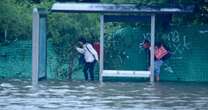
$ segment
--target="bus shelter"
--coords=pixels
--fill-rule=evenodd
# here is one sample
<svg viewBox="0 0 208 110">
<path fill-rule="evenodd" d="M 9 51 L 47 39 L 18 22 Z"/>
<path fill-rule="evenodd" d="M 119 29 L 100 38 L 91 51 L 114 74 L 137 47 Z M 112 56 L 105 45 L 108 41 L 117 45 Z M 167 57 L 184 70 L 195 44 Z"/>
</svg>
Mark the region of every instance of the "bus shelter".
<svg viewBox="0 0 208 110">
<path fill-rule="evenodd" d="M 134 4 L 101 4 L 79 3 L 54 3 L 49 11 L 55 13 L 99 13 L 100 15 L 100 50 L 99 73 L 99 81 L 103 83 L 103 77 L 149 77 L 151 82 L 154 82 L 154 55 L 155 35 L 155 26 L 156 18 L 157 14 L 182 14 L 189 13 L 193 12 L 193 6 L 183 6 L 167 7 L 145 6 Z M 104 23 L 112 20 L 116 21 L 117 20 L 127 20 L 130 18 L 136 21 L 141 17 L 149 19 L 150 26 L 151 26 L 150 30 L 151 40 L 150 38 L 151 43 L 150 54 L 150 71 L 139 71 L 141 70 L 136 71 L 130 70 L 126 71 L 122 70 L 104 70 L 104 33 Z M 33 8 L 33 21 L 32 44 L 32 84 L 37 85 L 39 80 L 47 78 L 47 67 L 46 69 L 47 61 L 47 53 L 46 55 L 47 45 L 46 35 L 47 29 L 47 16 L 48 10 Z M 124 17 L 121 15 L 125 15 Z"/>
</svg>

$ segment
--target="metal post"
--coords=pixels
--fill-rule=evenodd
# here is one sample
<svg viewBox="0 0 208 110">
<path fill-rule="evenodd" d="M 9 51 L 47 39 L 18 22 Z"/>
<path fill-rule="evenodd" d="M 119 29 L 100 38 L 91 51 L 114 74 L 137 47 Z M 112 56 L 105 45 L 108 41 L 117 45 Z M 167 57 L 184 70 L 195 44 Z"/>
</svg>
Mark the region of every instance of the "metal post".
<svg viewBox="0 0 208 110">
<path fill-rule="evenodd" d="M 47 47 L 46 42 L 47 44 L 46 37 L 46 17 L 47 11 L 43 10 L 45 9 L 40 9 L 34 8 L 33 11 L 33 24 L 32 41 L 32 83 L 34 87 L 37 86 L 39 80 L 44 79 L 46 79 L 46 68 L 47 56 L 46 51 Z"/>
<path fill-rule="evenodd" d="M 38 9 L 39 13 L 39 67 L 38 80 L 42 80 L 47 78 L 47 40 L 46 38 L 47 28 L 46 24 L 47 20 L 47 11 L 44 9 Z"/>
<path fill-rule="evenodd" d="M 103 71 L 104 57 L 104 17 L 103 13 L 100 17 L 100 61 L 99 70 L 100 68 L 99 75 L 99 80 L 101 84 L 103 82 L 103 78 L 102 74 L 103 76 Z"/>
<path fill-rule="evenodd" d="M 39 65 L 39 17 L 38 10 L 39 9 L 35 8 L 33 10 L 33 23 L 32 38 L 32 83 L 33 87 L 37 86 L 38 82 Z"/>
<path fill-rule="evenodd" d="M 151 60 L 150 67 L 151 76 L 150 81 L 153 82 L 154 82 L 154 52 L 155 38 L 155 15 L 153 15 L 155 14 L 151 15 L 151 48 L 150 49 L 151 53 L 150 57 L 151 55 L 150 62 Z"/>
</svg>

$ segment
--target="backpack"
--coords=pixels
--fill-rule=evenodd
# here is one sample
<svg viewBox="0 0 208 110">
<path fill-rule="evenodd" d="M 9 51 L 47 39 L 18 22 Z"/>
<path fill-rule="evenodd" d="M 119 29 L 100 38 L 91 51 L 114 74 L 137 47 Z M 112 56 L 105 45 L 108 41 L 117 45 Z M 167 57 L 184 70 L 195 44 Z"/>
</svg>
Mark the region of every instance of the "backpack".
<svg viewBox="0 0 208 110">
<path fill-rule="evenodd" d="M 97 53 L 98 55 L 98 59 L 100 56 L 100 43 L 98 42 L 94 42 L 92 46 L 93 46 L 93 47 Z"/>
<path fill-rule="evenodd" d="M 155 50 L 155 55 L 156 59 L 166 60 L 170 57 L 170 53 L 167 48 L 163 45 L 160 46 L 160 47 Z"/>
<path fill-rule="evenodd" d="M 86 63 L 85 60 L 83 53 L 82 55 L 81 53 L 78 59 L 79 64 L 85 64 Z"/>
</svg>

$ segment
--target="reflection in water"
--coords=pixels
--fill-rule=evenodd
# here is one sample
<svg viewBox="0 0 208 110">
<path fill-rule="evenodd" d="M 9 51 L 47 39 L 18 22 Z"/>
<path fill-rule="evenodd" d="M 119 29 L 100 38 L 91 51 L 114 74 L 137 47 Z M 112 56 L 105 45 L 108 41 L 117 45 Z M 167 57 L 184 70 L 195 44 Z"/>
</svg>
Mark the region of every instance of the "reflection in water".
<svg viewBox="0 0 208 110">
<path fill-rule="evenodd" d="M 0 106 L 1 110 L 29 110 L 27 109 L 36 110 L 70 110 L 68 109 L 77 110 L 124 110 L 128 109 L 133 110 L 153 110 L 177 110 L 175 109 L 181 110 L 185 109 L 194 110 L 208 110 L 208 91 L 207 84 L 181 83 L 165 82 L 152 84 L 148 82 L 128 83 L 112 82 L 107 82 L 101 85 L 97 82 L 73 81 L 74 82 L 62 81 L 48 81 L 40 82 L 39 86 L 37 90 L 33 89 L 32 90 L 31 81 L 27 80 L 20 80 L 17 79 L 13 80 L 2 80 L 0 83 Z"/>
</svg>

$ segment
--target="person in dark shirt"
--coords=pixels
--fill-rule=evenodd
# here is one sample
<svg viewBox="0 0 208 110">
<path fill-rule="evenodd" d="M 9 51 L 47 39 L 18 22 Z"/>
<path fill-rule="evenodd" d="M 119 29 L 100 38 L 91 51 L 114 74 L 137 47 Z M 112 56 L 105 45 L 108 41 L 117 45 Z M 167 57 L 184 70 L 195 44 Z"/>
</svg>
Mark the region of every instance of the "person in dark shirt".
<svg viewBox="0 0 208 110">
<path fill-rule="evenodd" d="M 144 40 L 143 44 L 142 42 L 142 47 L 144 48 L 146 53 L 147 53 L 147 59 L 148 67 L 149 69 L 150 63 L 150 46 L 151 46 L 149 41 L 148 40 Z"/>
</svg>

